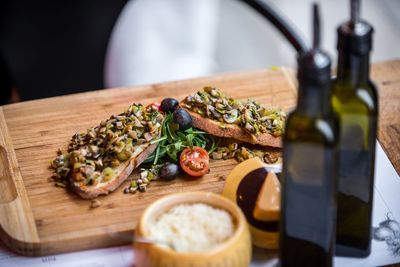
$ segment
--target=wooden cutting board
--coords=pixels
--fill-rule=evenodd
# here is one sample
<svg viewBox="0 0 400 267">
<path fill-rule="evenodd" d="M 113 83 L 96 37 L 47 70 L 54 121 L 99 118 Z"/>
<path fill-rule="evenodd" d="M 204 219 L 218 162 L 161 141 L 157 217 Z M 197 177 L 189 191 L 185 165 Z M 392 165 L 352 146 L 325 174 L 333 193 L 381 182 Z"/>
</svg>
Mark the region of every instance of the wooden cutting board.
<svg viewBox="0 0 400 267">
<path fill-rule="evenodd" d="M 217 86 L 237 99 L 252 98 L 269 105 L 280 106 L 287 110 L 295 106 L 296 92 L 293 72 L 284 68 L 256 71 L 244 73 L 228 74 L 211 77 L 145 86 L 104 90 L 19 103 L 0 107 L 0 239 L 12 250 L 25 255 L 45 255 L 63 252 L 118 245 L 131 243 L 133 234 L 138 218 L 145 207 L 158 198 L 171 193 L 185 191 L 209 191 L 221 193 L 224 183 L 220 176 L 226 176 L 237 163 L 233 160 L 211 162 L 211 172 L 202 178 L 195 180 L 178 179 L 172 182 L 152 182 L 146 193 L 122 194 L 125 184 L 108 196 L 99 198 L 102 204 L 99 208 L 90 209 L 90 201 L 81 199 L 76 195 L 61 188 L 56 188 L 50 178 L 49 161 L 55 157 L 58 148 L 65 149 L 72 135 L 97 124 L 102 120 L 122 111 L 133 102 L 140 102 L 146 104 L 161 100 L 165 97 L 173 97 L 181 99 L 207 85 Z M 398 173 L 400 173 L 400 107 L 400 60 L 394 60 L 373 65 L 372 77 L 378 85 L 380 103 L 379 140 Z"/>
<path fill-rule="evenodd" d="M 49 167 L 50 160 L 54 158 L 58 148 L 65 150 L 72 135 L 76 132 L 83 131 L 113 114 L 120 113 L 133 102 L 147 104 L 161 100 L 165 97 L 173 97 L 181 99 L 207 85 L 217 86 L 237 99 L 253 98 L 267 104 L 281 106 L 287 110 L 295 105 L 295 90 L 287 77 L 288 71 L 284 69 L 276 69 L 237 74 L 226 74 L 218 76 L 146 86 L 105 90 L 25 102 L 0 107 L 0 158 L 2 163 L 0 169 L 0 236 L 4 243 L 13 250 L 26 255 L 43 255 L 69 251 L 117 245 L 130 243 L 137 221 L 143 210 L 153 201 L 167 194 L 184 191 L 209 191 L 221 193 L 224 182 L 220 175 L 227 175 L 236 164 L 235 160 L 213 161 L 210 166 L 211 172 L 202 178 L 193 180 L 178 179 L 172 182 L 152 182 L 146 193 L 122 194 L 127 182 L 108 196 L 100 197 L 101 206 L 95 209 L 90 209 L 90 201 L 81 199 L 75 194 L 54 186 L 50 178 L 52 173 Z"/>
</svg>

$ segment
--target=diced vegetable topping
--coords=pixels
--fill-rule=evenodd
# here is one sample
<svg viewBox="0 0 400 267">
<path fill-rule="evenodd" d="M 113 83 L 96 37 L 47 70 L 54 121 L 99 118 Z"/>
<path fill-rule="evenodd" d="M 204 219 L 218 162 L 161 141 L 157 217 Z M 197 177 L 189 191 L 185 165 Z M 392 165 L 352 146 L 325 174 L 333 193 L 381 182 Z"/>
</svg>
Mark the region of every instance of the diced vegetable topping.
<svg viewBox="0 0 400 267">
<path fill-rule="evenodd" d="M 142 144 L 147 143 L 159 136 L 164 116 L 158 111 L 158 107 L 151 105 L 145 107 L 140 104 L 133 104 L 124 112 L 118 115 L 111 116 L 108 120 L 102 121 L 99 125 L 89 129 L 85 132 L 81 133 L 77 133 L 73 135 L 68 147 L 68 153 L 63 153 L 59 151 L 58 156 L 51 162 L 51 166 L 54 170 L 53 178 L 59 183 L 67 184 L 69 175 L 72 175 L 73 181 L 78 182 L 82 185 L 91 185 L 110 180 L 116 175 L 115 170 L 120 164 L 130 159 L 138 147 Z M 103 181 L 97 181 L 101 175 Z"/>
<path fill-rule="evenodd" d="M 189 96 L 184 99 L 184 107 L 207 118 L 219 121 L 222 123 L 235 124 L 239 126 L 252 134 L 269 133 L 275 136 L 279 136 L 283 134 L 284 124 L 286 117 L 286 113 L 282 110 L 278 108 L 268 108 L 253 100 L 241 101 L 226 96 L 216 88 L 210 87 L 204 87 L 203 90 Z"/>
</svg>

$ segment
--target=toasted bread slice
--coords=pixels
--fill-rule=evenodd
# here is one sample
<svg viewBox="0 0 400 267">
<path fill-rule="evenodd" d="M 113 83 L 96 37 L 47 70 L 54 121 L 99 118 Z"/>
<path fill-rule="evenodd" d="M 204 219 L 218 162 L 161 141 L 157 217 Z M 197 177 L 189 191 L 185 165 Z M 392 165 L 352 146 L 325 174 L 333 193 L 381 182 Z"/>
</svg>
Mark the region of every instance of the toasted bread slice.
<svg viewBox="0 0 400 267">
<path fill-rule="evenodd" d="M 180 107 L 188 111 L 192 118 L 194 127 L 201 129 L 215 136 L 230 138 L 253 144 L 281 148 L 282 144 L 281 136 L 283 132 L 284 124 L 286 117 L 286 113 L 279 108 L 267 107 L 253 100 L 249 99 L 245 101 L 234 99 L 226 95 L 218 89 L 213 87 L 204 87 L 203 91 L 199 91 L 186 97 L 180 104 Z"/>
<path fill-rule="evenodd" d="M 116 175 L 110 180 L 105 179 L 105 175 L 101 174 L 96 180 L 99 181 L 92 185 L 85 185 L 84 183 L 76 182 L 76 177 L 77 172 L 72 174 L 70 182 L 73 190 L 81 197 L 85 199 L 93 199 L 101 195 L 106 195 L 113 191 L 121 185 L 128 177 L 132 172 L 136 168 L 153 153 L 157 146 L 157 144 L 152 144 L 149 143 L 140 145 L 136 148 L 131 158 L 121 164 L 117 167 L 112 169 Z"/>
<path fill-rule="evenodd" d="M 100 195 L 107 194 L 115 189 L 123 182 L 124 182 L 134 169 L 138 167 L 156 148 L 158 144 L 151 144 L 152 141 L 158 138 L 161 134 L 161 128 L 164 117 L 157 108 L 151 106 L 145 107 L 140 104 L 132 104 L 126 111 L 118 115 L 113 115 L 108 119 L 103 121 L 98 125 L 89 129 L 85 132 L 77 133 L 73 135 L 68 147 L 68 153 L 58 152 L 58 156 L 51 162 L 51 166 L 54 170 L 53 177 L 59 185 L 63 186 L 70 185 L 74 191 L 81 197 L 85 199 L 92 199 Z"/>
<path fill-rule="evenodd" d="M 257 134 L 259 135 L 252 134 L 245 130 L 234 124 L 230 124 L 214 120 L 204 117 L 199 114 L 195 113 L 184 107 L 182 107 L 191 115 L 193 122 L 193 126 L 200 129 L 205 131 L 210 134 L 220 137 L 231 138 L 242 141 L 248 143 L 280 148 L 282 147 L 282 140 L 280 136 L 276 137 L 268 133 Z"/>
</svg>

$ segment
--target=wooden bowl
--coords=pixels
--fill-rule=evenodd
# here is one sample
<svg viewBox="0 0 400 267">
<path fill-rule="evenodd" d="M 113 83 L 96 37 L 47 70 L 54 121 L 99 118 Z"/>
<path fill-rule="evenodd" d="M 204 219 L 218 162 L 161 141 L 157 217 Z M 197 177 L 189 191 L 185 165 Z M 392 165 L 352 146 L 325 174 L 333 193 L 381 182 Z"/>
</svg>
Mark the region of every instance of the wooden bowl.
<svg viewBox="0 0 400 267">
<path fill-rule="evenodd" d="M 205 204 L 228 211 L 233 218 L 236 226 L 234 234 L 225 242 L 209 250 L 202 252 L 178 252 L 166 246 L 152 243 L 148 244 L 141 242 L 135 242 L 134 247 L 135 263 L 137 267 L 145 267 L 172 266 L 179 267 L 194 266 L 199 267 L 206 266 L 210 267 L 217 266 L 243 267 L 249 265 L 251 258 L 251 240 L 246 220 L 241 210 L 233 203 L 224 197 L 213 193 L 205 192 L 186 192 L 169 195 L 156 201 L 146 208 L 141 217 L 135 232 L 135 238 L 148 238 L 148 231 L 146 226 L 152 219 L 176 205 L 181 204 L 188 204 L 201 203 Z"/>
</svg>

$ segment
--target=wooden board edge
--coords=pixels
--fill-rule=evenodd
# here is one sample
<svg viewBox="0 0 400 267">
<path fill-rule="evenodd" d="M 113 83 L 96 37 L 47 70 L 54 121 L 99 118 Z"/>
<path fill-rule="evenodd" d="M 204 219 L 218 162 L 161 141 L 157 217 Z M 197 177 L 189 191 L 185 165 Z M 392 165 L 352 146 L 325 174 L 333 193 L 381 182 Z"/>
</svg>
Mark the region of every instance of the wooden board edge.
<svg viewBox="0 0 400 267">
<path fill-rule="evenodd" d="M 39 245 L 39 237 L 32 211 L 19 168 L 17 159 L 8 130 L 7 124 L 3 112 L 3 108 L 0 106 L 0 142 L 2 166 L 0 174 L 3 187 L 8 184 L 7 194 L 0 203 L 0 238 L 8 247 L 17 252 L 25 254 L 25 250 L 29 254 L 33 247 Z M 6 194 L 0 191 L 0 194 Z"/>
<path fill-rule="evenodd" d="M 96 249 L 119 246 L 126 245 L 133 245 L 133 231 L 131 230 L 114 233 L 111 239 L 107 233 L 104 234 L 88 237 L 73 238 L 69 239 L 40 242 L 28 242 L 15 239 L 9 235 L 0 227 L 0 235 L 3 243 L 7 248 L 16 253 L 23 256 L 37 257 L 44 256 L 48 256 L 63 253 L 67 253 L 92 249 Z M 132 238 L 127 238 L 128 235 Z"/>
</svg>

